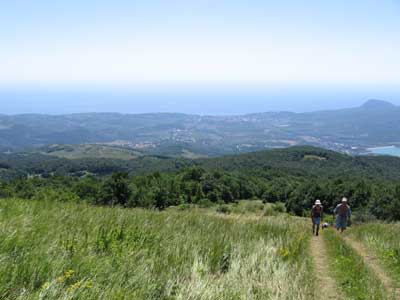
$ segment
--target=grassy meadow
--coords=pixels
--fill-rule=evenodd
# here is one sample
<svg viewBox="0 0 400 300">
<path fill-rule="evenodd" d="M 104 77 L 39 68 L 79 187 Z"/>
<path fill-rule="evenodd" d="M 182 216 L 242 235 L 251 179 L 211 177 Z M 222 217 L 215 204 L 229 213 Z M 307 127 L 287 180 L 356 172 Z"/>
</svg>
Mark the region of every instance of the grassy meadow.
<svg viewBox="0 0 400 300">
<path fill-rule="evenodd" d="M 393 279 L 397 279 L 398 286 L 400 286 L 400 239 L 399 235 L 400 231 L 400 223 L 393 223 L 389 224 L 381 223 L 372 223 L 355 227 L 351 232 L 351 235 L 365 244 L 368 248 L 376 253 L 382 263 L 391 274 Z"/>
<path fill-rule="evenodd" d="M 119 147 L 103 145 L 91 144 L 82 144 L 78 145 L 54 145 L 46 147 L 42 152 L 42 153 L 62 158 L 73 159 L 91 158 L 95 157 L 100 158 L 110 158 L 114 159 L 127 160 L 134 159 L 138 157 L 143 156 L 143 154 L 137 151 L 130 149 Z"/>
<path fill-rule="evenodd" d="M 356 251 L 346 244 L 343 237 L 332 229 L 324 231 L 324 238 L 327 245 L 329 257 L 331 257 L 330 262 L 330 267 L 334 274 L 338 285 L 338 289 L 342 293 L 346 300 L 392 300 L 392 299 L 385 289 L 381 281 L 363 261 L 363 258 Z"/>
<path fill-rule="evenodd" d="M 274 299 L 278 300 L 314 299 L 312 262 L 307 250 L 309 239 L 309 228 L 303 219 L 292 217 L 259 216 L 252 218 L 241 218 L 239 214 L 219 214 L 214 211 L 195 209 L 180 211 L 169 210 L 161 212 L 147 210 L 98 207 L 82 204 L 47 201 L 33 201 L 14 199 L 1 199 L 0 205 L 0 299 L 8 300 L 53 299 L 183 299 Z"/>
</svg>

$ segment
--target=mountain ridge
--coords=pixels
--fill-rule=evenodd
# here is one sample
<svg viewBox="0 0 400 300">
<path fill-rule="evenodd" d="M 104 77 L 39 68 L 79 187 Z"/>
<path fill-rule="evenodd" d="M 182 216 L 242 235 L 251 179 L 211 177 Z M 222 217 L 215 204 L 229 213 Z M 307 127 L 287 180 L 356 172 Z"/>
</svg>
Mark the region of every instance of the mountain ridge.
<svg viewBox="0 0 400 300">
<path fill-rule="evenodd" d="M 13 117 L 36 116 L 59 117 L 82 116 L 100 115 L 111 116 L 151 116 L 155 115 L 178 116 L 185 116 L 208 117 L 214 117 L 219 118 L 241 116 L 246 116 L 262 114 L 304 114 L 324 112 L 331 111 L 336 111 L 352 109 L 358 109 L 368 107 L 382 107 L 389 108 L 400 107 L 391 102 L 386 100 L 376 99 L 369 99 L 360 105 L 351 107 L 332 109 L 326 109 L 316 110 L 301 112 L 296 112 L 288 110 L 268 111 L 257 112 L 253 113 L 233 114 L 199 114 L 191 113 L 169 112 L 157 112 L 135 113 L 108 112 L 79 112 L 63 114 L 50 114 L 32 113 L 28 113 L 6 114 L 0 113 L 0 117 Z"/>
<path fill-rule="evenodd" d="M 9 116 L 0 115 L 0 149 L 4 151 L 19 151 L 29 149 L 36 149 L 55 144 L 102 144 L 129 148 L 146 152 L 150 154 L 179 156 L 185 153 L 191 153 L 195 156 L 214 156 L 255 151 L 268 148 L 285 147 L 296 145 L 311 145 L 348 153 L 363 153 L 370 147 L 392 145 L 400 145 L 400 108 L 388 102 L 379 100 L 369 100 L 359 107 L 336 110 L 303 113 L 281 112 L 269 112 L 254 114 L 223 116 L 206 116 L 175 113 L 122 114 L 116 113 L 90 113 L 59 115 L 51 115 L 29 114 Z"/>
<path fill-rule="evenodd" d="M 392 108 L 396 107 L 394 104 L 388 101 L 376 99 L 371 99 L 367 101 L 362 105 L 361 104 L 360 108 L 375 109 Z"/>
</svg>

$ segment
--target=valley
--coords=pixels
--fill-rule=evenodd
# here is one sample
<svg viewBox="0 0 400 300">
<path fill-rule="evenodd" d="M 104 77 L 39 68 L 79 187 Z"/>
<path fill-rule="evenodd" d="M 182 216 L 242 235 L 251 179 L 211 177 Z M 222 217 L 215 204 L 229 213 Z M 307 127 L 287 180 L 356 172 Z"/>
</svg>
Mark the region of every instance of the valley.
<svg viewBox="0 0 400 300">
<path fill-rule="evenodd" d="M 354 155 L 368 152 L 371 147 L 400 145 L 400 108 L 382 100 L 369 100 L 364 105 L 354 108 L 330 111 L 323 111 L 306 113 L 272 112 L 244 115 L 226 116 L 206 116 L 165 113 L 161 114 L 140 114 L 136 115 L 109 113 L 60 115 L 0 115 L 0 148 L 3 152 L 34 151 L 41 151 L 41 148 L 63 146 L 68 147 L 83 144 L 126 148 L 125 152 L 135 151 L 152 155 L 161 155 L 192 158 L 249 152 L 298 145 L 311 145 Z"/>
</svg>

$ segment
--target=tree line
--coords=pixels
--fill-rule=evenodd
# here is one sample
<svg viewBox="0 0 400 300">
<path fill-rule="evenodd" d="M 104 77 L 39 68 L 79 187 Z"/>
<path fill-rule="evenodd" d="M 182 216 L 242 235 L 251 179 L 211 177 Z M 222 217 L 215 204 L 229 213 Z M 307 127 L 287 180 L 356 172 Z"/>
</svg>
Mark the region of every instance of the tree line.
<svg viewBox="0 0 400 300">
<path fill-rule="evenodd" d="M 125 172 L 116 172 L 109 176 L 102 177 L 87 175 L 81 177 L 52 175 L 45 177 L 36 176 L 30 177 L 22 177 L 0 182 L 0 197 L 7 198 L 12 197 L 30 199 L 58 201 L 83 201 L 96 205 L 104 205 L 128 207 L 138 207 L 164 210 L 167 207 L 185 204 L 194 204 L 202 206 L 225 203 L 232 203 L 242 200 L 260 199 L 270 203 L 281 202 L 285 203 L 287 210 L 295 215 L 308 215 L 308 211 L 315 199 L 321 199 L 327 211 L 331 211 L 343 196 L 347 197 L 354 211 L 358 211 L 385 220 L 400 220 L 400 182 L 365 178 L 352 175 L 347 177 L 340 176 L 325 178 L 298 176 L 274 170 L 266 170 L 257 173 L 220 170 L 208 170 L 198 166 L 192 166 L 173 172 L 154 172 L 144 175 L 131 175 Z"/>
</svg>

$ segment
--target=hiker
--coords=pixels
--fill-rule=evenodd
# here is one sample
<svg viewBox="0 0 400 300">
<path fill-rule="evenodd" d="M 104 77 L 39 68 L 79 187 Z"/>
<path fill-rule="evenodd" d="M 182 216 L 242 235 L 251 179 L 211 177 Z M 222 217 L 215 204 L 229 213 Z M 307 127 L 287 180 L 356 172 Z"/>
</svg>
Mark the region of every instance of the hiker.
<svg viewBox="0 0 400 300">
<path fill-rule="evenodd" d="M 311 216 L 313 227 L 313 235 L 314 233 L 317 237 L 319 234 L 319 230 L 320 226 L 323 216 L 323 207 L 320 200 L 317 199 L 314 204 L 311 211 Z"/>
<path fill-rule="evenodd" d="M 351 210 L 349 205 L 348 204 L 347 198 L 343 197 L 341 203 L 337 205 L 335 209 L 334 210 L 334 216 L 336 216 L 336 229 L 342 233 L 346 228 L 350 219 L 351 214 Z"/>
</svg>

